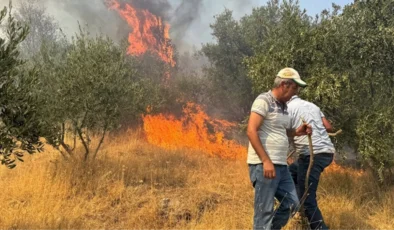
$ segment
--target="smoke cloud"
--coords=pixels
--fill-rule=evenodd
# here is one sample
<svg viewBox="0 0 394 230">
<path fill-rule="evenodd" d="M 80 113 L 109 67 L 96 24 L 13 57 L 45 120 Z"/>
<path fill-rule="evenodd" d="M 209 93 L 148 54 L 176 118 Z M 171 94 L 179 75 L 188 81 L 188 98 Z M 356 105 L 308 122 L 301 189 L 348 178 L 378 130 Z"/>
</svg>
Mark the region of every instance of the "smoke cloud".
<svg viewBox="0 0 394 230">
<path fill-rule="evenodd" d="M 118 1 L 123 7 L 126 3 L 132 5 L 137 8 L 142 9 L 146 9 L 148 10 L 155 15 L 159 16 L 165 20 L 168 21 L 169 17 L 168 13 L 171 9 L 172 7 L 170 3 L 166 0 L 118 0 Z M 102 0 L 100 1 L 104 1 L 106 0 Z"/>
<path fill-rule="evenodd" d="M 172 33 L 171 33 L 174 43 L 181 47 L 187 45 L 187 42 L 184 41 L 186 33 L 195 21 L 200 19 L 200 12 L 203 6 L 203 0 L 183 0 L 175 10 L 172 19 L 171 18 Z"/>
<path fill-rule="evenodd" d="M 171 37 L 174 43 L 180 51 L 187 51 L 194 47 L 198 47 L 203 43 L 212 41 L 211 32 L 209 26 L 214 20 L 213 16 L 220 13 L 225 9 L 233 10 L 234 16 L 238 18 L 250 12 L 252 8 L 262 4 L 264 0 L 162 0 L 119 0 L 118 2 L 122 4 L 132 3 L 135 7 L 148 10 L 154 14 L 161 17 L 171 25 Z M 20 4 L 26 3 L 26 1 L 33 1 L 46 9 L 49 15 L 53 17 L 66 35 L 71 36 L 78 32 L 80 25 L 86 27 L 91 34 L 104 34 L 117 41 L 125 39 L 132 29 L 127 24 L 119 15 L 116 11 L 108 9 L 104 0 L 13 0 L 13 6 L 17 9 Z M 8 6 L 8 0 L 0 0 L 0 7 Z"/>
</svg>

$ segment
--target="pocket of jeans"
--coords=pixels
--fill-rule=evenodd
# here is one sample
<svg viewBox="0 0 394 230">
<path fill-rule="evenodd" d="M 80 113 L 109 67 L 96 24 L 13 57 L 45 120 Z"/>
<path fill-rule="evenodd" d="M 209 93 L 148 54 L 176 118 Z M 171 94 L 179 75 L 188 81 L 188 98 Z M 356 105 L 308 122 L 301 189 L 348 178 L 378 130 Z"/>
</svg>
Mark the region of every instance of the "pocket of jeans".
<svg viewBox="0 0 394 230">
<path fill-rule="evenodd" d="M 263 171 L 263 165 L 261 164 L 257 164 L 255 165 L 251 165 L 250 168 L 250 179 L 252 183 L 253 187 L 255 187 L 256 183 L 259 181 L 265 183 L 267 183 L 267 180 L 270 181 L 272 180 L 264 178 Z"/>
<path fill-rule="evenodd" d="M 264 175 L 264 169 L 263 164 L 261 164 L 257 166 L 256 169 L 255 174 L 256 172 L 256 181 L 257 181 L 267 186 L 271 186 L 272 183 L 275 179 L 276 178 L 272 179 L 266 178 Z M 279 175 L 277 170 L 276 168 L 274 169 L 276 172 L 276 177 L 280 176 Z M 286 169 L 287 171 L 287 166 Z"/>
<path fill-rule="evenodd" d="M 258 165 L 249 165 L 249 169 L 250 179 L 252 185 L 254 188 L 257 180 L 256 173 L 256 166 Z"/>
</svg>

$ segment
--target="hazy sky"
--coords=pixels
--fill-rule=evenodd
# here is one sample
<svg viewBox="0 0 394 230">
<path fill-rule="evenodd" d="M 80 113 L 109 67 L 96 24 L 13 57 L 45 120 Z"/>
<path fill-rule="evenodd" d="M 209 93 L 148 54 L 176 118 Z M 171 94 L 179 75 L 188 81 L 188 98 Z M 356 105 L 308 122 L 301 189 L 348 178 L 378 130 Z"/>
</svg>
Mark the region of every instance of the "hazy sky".
<svg viewBox="0 0 394 230">
<path fill-rule="evenodd" d="M 210 27 L 209 29 L 209 24 L 213 22 L 213 16 L 218 14 L 222 12 L 226 8 L 233 10 L 233 13 L 236 18 L 240 18 L 246 14 L 251 14 L 252 8 L 262 6 L 268 1 L 266 0 L 205 0 L 204 8 L 205 12 L 204 17 L 200 17 L 200 19 L 195 21 L 192 26 L 193 30 L 189 30 L 186 35 L 188 41 L 191 41 L 191 43 L 197 45 L 211 41 L 212 37 Z M 325 9 L 330 9 L 333 3 L 338 4 L 336 5 L 344 6 L 353 2 L 353 0 L 299 0 L 300 6 L 306 9 L 309 15 L 313 16 L 319 13 Z"/>
<path fill-rule="evenodd" d="M 172 26 L 172 36 L 175 41 L 178 37 L 190 44 L 184 44 L 184 47 L 177 47 L 186 50 L 193 46 L 200 47 L 201 43 L 206 43 L 212 41 L 211 31 L 209 26 L 214 20 L 214 16 L 224 11 L 225 8 L 232 10 L 234 17 L 238 19 L 246 14 L 251 14 L 252 8 L 262 6 L 268 1 L 266 0 L 142 0 L 156 3 L 165 2 L 170 3 L 174 12 L 181 4 L 182 1 L 186 2 L 187 6 L 184 14 L 178 17 L 188 19 L 193 18 L 192 22 L 181 25 L 177 25 L 176 22 L 171 22 Z M 72 36 L 78 29 L 78 22 L 81 24 L 88 24 L 93 32 L 101 32 L 113 38 L 124 36 L 129 32 L 117 13 L 107 9 L 102 0 L 33 0 L 39 2 L 46 7 L 49 14 L 53 16 L 65 33 Z M 351 3 L 353 0 L 299 0 L 301 7 L 306 9 L 309 15 L 313 16 L 325 9 L 331 8 L 332 2 L 341 6 Z M 13 0 L 13 4 L 16 6 L 32 0 Z M 9 0 L 0 0 L 0 7 L 8 5 Z M 183 20 L 179 20 L 175 17 L 175 21 L 181 24 Z"/>
</svg>

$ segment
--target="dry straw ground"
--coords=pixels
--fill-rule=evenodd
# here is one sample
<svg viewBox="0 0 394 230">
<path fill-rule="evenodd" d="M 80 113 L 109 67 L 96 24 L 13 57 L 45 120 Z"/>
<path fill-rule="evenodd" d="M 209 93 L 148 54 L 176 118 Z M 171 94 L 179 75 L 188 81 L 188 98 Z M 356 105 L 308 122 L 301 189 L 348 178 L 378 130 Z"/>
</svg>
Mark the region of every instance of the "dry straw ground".
<svg viewBox="0 0 394 230">
<path fill-rule="evenodd" d="M 248 178 L 247 165 L 242 161 L 230 161 L 206 156 L 202 153 L 188 150 L 168 151 L 150 145 L 141 140 L 136 133 L 128 133 L 107 139 L 99 159 L 91 163 L 82 163 L 78 160 L 64 161 L 57 152 L 48 148 L 44 153 L 26 157 L 26 163 L 20 163 L 14 170 L 0 169 L 0 185 L 2 193 L 0 200 L 0 228 L 7 229 L 141 229 L 250 229 L 252 225 L 253 203 L 253 191 Z M 374 179 L 367 173 L 360 173 L 351 169 L 331 168 L 324 173 L 318 195 L 322 211 L 331 229 L 394 229 L 394 188 L 380 189 Z M 302 225 L 295 220 L 291 220 L 286 229 L 303 229 Z"/>
</svg>

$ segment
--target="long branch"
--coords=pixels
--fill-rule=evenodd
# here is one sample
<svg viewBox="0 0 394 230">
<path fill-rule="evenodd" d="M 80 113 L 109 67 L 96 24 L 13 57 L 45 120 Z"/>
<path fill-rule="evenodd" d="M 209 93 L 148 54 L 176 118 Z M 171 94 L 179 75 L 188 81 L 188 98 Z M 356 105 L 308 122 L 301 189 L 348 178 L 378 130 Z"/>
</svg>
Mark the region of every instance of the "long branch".
<svg viewBox="0 0 394 230">
<path fill-rule="evenodd" d="M 72 156 L 72 152 L 73 150 L 69 148 L 69 147 L 65 142 L 65 132 L 66 134 L 65 128 L 65 124 L 64 121 L 61 125 L 61 129 L 60 144 L 66 151 L 69 155 L 70 156 Z M 65 159 L 66 157 L 66 156 L 64 152 L 59 149 L 60 153 L 62 154 Z"/>
<path fill-rule="evenodd" d="M 93 159 L 95 159 L 98 152 L 104 140 L 107 130 L 107 128 L 105 127 L 101 138 L 99 143 L 94 153 Z"/>
<path fill-rule="evenodd" d="M 76 137 L 77 135 L 75 130 L 74 129 L 73 138 L 73 146 L 71 150 L 73 151 L 76 147 Z"/>
<path fill-rule="evenodd" d="M 62 141 L 60 141 L 60 145 L 64 148 L 69 155 L 72 156 L 72 150 L 70 150 L 69 146 L 65 143 Z"/>
<path fill-rule="evenodd" d="M 64 143 L 65 135 L 65 124 L 63 121 L 61 127 L 62 128 L 61 135 L 61 139 L 60 137 L 61 141 L 62 142 Z"/>
<path fill-rule="evenodd" d="M 328 133 L 329 136 L 333 136 L 334 137 L 342 133 L 342 129 L 339 129 L 337 132 L 333 133 Z"/>
<path fill-rule="evenodd" d="M 309 178 L 312 167 L 314 162 L 314 158 L 313 147 L 311 134 L 308 134 L 309 150 L 310 156 L 310 160 L 306 175 L 305 182 L 305 191 L 303 195 L 303 197 L 306 197 L 308 192 L 309 184 Z M 306 122 L 302 117 L 301 119 L 304 124 L 306 124 Z M 301 209 L 302 211 L 303 209 L 303 203 Z"/>
<path fill-rule="evenodd" d="M 87 109 L 81 122 L 81 124 L 79 128 L 78 126 L 78 122 L 76 122 L 75 127 L 75 128 L 82 143 L 85 149 L 85 155 L 84 160 L 86 161 L 88 157 L 89 153 L 89 148 L 88 144 L 87 144 L 85 139 L 83 138 L 82 129 L 86 120 L 88 113 Z"/>
<path fill-rule="evenodd" d="M 305 191 L 307 191 L 307 189 L 309 186 L 309 179 L 311 170 L 313 166 L 314 160 L 314 155 L 313 150 L 312 139 L 311 134 L 308 134 L 309 149 L 310 155 L 310 160 L 306 176 L 305 183 Z"/>
<path fill-rule="evenodd" d="M 82 130 L 78 127 L 76 127 L 76 130 L 81 141 L 85 149 L 85 158 L 84 156 L 85 161 L 87 160 L 89 153 L 89 149 L 85 140 L 83 137 Z"/>
</svg>

